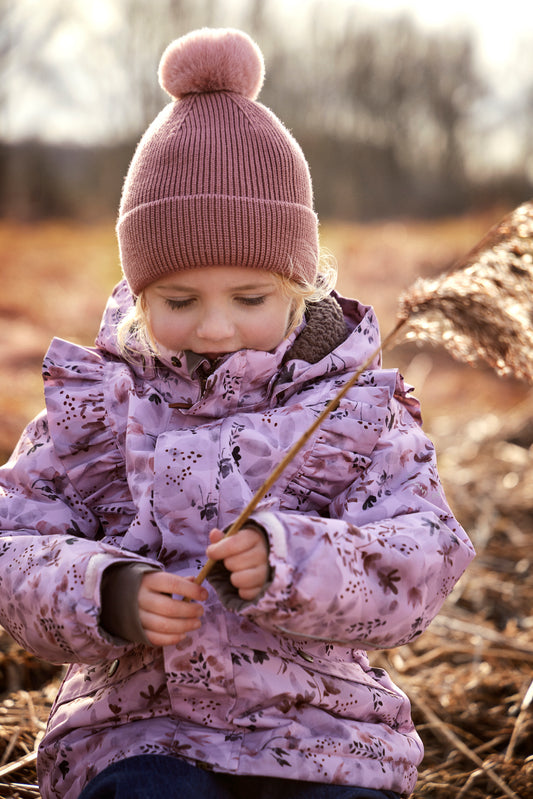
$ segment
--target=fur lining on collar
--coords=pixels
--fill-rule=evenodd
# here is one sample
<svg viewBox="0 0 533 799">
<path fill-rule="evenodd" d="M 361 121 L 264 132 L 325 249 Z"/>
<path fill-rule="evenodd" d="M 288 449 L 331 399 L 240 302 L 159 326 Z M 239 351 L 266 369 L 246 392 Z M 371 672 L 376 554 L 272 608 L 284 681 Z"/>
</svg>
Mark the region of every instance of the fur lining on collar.
<svg viewBox="0 0 533 799">
<path fill-rule="evenodd" d="M 349 332 L 341 306 L 333 296 L 329 296 L 317 303 L 309 304 L 306 313 L 306 324 L 285 357 L 284 361 L 295 359 L 303 360 L 313 364 L 319 361 L 345 340 Z"/>
</svg>

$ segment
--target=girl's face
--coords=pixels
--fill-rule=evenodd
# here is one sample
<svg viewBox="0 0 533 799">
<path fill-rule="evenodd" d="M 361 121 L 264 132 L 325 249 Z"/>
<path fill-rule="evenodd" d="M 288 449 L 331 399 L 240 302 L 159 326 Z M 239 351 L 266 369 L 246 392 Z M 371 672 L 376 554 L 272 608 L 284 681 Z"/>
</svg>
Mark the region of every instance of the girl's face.
<svg viewBox="0 0 533 799">
<path fill-rule="evenodd" d="M 259 269 L 227 266 L 215 266 L 198 268 L 164 276 L 151 284 L 143 292 L 148 324 L 154 339 L 166 349 L 175 352 L 186 350 L 214 358 L 243 349 L 271 351 L 285 338 L 290 324 L 293 302 L 283 291 L 279 280 L 271 273 Z"/>
</svg>

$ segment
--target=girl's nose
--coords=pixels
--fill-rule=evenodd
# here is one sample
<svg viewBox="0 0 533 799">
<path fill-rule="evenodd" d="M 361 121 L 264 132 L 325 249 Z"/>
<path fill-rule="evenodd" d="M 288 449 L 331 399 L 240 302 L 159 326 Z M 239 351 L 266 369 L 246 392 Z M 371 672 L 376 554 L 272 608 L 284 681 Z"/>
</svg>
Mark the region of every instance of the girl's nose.
<svg viewBox="0 0 533 799">
<path fill-rule="evenodd" d="M 210 308 L 202 317 L 197 326 L 197 334 L 200 338 L 214 342 L 221 341 L 231 338 L 234 332 L 234 326 L 230 316 L 223 308 Z"/>
</svg>

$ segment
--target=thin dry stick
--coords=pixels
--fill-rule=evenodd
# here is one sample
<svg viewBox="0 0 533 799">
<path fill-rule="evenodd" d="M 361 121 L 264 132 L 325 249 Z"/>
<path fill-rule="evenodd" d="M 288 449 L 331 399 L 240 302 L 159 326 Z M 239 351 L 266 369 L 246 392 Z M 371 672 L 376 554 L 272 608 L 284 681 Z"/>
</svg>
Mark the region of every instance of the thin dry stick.
<svg viewBox="0 0 533 799">
<path fill-rule="evenodd" d="M 512 759 L 515 747 L 519 737 L 522 727 L 524 724 L 531 705 L 533 701 L 533 680 L 526 692 L 519 711 L 504 759 L 505 762 L 509 762 Z"/>
<path fill-rule="evenodd" d="M 525 655 L 525 659 L 530 659 L 533 655 L 533 647 L 528 646 L 520 642 L 515 642 L 507 636 L 481 624 L 477 624 L 457 618 L 455 618 L 443 612 L 431 623 L 436 627 L 444 627 L 449 630 L 479 637 L 499 646 L 510 654 L 514 651 L 521 657 Z"/>
<path fill-rule="evenodd" d="M 36 712 L 33 700 L 31 694 L 27 691 L 21 691 L 21 698 L 25 698 L 27 705 L 29 711 L 30 719 L 34 727 L 42 731 L 46 730 L 46 724 L 39 719 Z"/>
<path fill-rule="evenodd" d="M 31 764 L 36 760 L 37 756 L 37 752 L 35 751 L 30 753 L 23 756 L 17 760 L 3 766 L 0 770 L 0 778 L 1 778 Z"/>
<path fill-rule="evenodd" d="M 8 761 L 10 756 L 14 749 L 20 736 L 21 731 L 20 727 L 18 727 L 13 733 L 11 737 L 3 754 L 2 758 L 0 762 L 0 767 L 4 765 Z"/>
<path fill-rule="evenodd" d="M 483 769 L 477 769 L 471 773 L 467 780 L 460 791 L 457 795 L 456 799 L 462 799 L 462 797 L 466 796 L 469 791 L 474 783 L 479 777 L 484 775 Z"/>
<path fill-rule="evenodd" d="M 38 785 L 34 784 L 18 783 L 10 781 L 9 784 L 10 788 L 16 789 L 20 792 L 22 792 L 21 796 L 32 797 L 32 799 L 40 799 L 41 794 L 40 794 Z"/>
<path fill-rule="evenodd" d="M 349 379 L 338 393 L 328 404 L 291 448 L 267 478 L 227 531 L 225 537 L 230 537 L 239 531 L 269 490 L 313 433 L 318 429 L 327 416 L 335 410 L 348 391 L 357 381 L 361 375 L 369 366 L 382 349 L 386 347 L 397 335 L 406 322 L 408 318 L 401 318 L 393 329 L 385 338 L 380 346 L 375 349 L 367 359 Z M 200 585 L 217 562 L 209 558 L 194 580 Z"/>
</svg>

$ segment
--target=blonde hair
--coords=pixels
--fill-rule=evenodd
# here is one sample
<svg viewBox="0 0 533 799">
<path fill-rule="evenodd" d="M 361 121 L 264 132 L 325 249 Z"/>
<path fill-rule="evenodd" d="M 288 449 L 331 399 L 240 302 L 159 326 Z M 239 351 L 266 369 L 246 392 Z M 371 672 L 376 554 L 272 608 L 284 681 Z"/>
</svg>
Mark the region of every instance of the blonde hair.
<svg viewBox="0 0 533 799">
<path fill-rule="evenodd" d="M 314 283 L 307 283 L 276 273 L 272 274 L 278 281 L 283 292 L 294 304 L 287 335 L 297 328 L 303 319 L 308 304 L 318 302 L 328 296 L 335 287 L 337 278 L 337 266 L 334 256 L 324 249 L 321 253 L 316 276 Z M 147 314 L 146 301 L 142 290 L 130 309 L 117 325 L 117 343 L 122 357 L 129 362 L 137 363 L 147 356 L 158 357 L 159 347 L 152 334 Z"/>
</svg>

